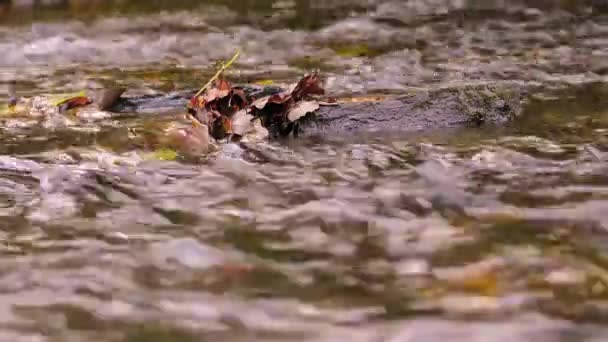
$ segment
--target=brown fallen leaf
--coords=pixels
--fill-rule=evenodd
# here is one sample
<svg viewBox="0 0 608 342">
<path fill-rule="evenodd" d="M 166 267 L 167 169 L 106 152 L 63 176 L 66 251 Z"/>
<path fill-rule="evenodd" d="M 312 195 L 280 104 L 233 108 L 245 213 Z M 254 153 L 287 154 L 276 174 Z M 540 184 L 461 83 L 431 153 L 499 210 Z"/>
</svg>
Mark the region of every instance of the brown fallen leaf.
<svg viewBox="0 0 608 342">
<path fill-rule="evenodd" d="M 242 88 L 236 87 L 232 87 L 229 82 L 219 78 L 215 83 L 213 88 L 206 88 L 202 95 L 194 96 L 190 101 L 188 107 L 188 113 L 202 123 L 208 126 L 210 135 L 216 139 L 222 139 L 232 133 L 232 122 L 231 118 L 234 114 L 248 106 L 249 102 Z"/>
<path fill-rule="evenodd" d="M 295 126 L 292 123 L 303 117 L 307 114 L 316 111 L 320 106 L 318 102 L 306 100 L 312 95 L 317 94 L 324 94 L 324 90 L 321 88 L 319 78 L 315 73 L 304 77 L 288 90 L 255 100 L 249 108 L 250 113 L 255 117 L 260 119 L 263 127 L 271 129 L 273 133 L 279 136 L 286 136 L 292 133 Z"/>
<path fill-rule="evenodd" d="M 190 100 L 188 107 L 188 113 L 208 127 L 210 136 L 216 139 L 222 139 L 227 136 L 242 137 L 253 129 L 251 123 L 253 118 L 259 119 L 259 124 L 267 134 L 266 128 L 271 128 L 273 134 L 284 136 L 288 135 L 292 132 L 294 127 L 293 122 L 318 109 L 321 104 L 315 101 L 306 100 L 312 95 L 324 94 L 317 74 L 311 74 L 305 76 L 288 90 L 257 99 L 247 97 L 242 87 L 233 87 L 226 81 L 222 79 L 217 80 L 212 88 L 205 87 Z M 332 105 L 324 102 L 323 105 Z"/>
<path fill-rule="evenodd" d="M 249 131 L 243 136 L 243 141 L 252 142 L 256 142 L 265 140 L 268 138 L 269 134 L 268 130 L 263 126 L 261 121 L 258 117 L 252 121 Z"/>
<path fill-rule="evenodd" d="M 249 114 L 246 109 L 241 109 L 233 115 L 232 120 L 232 133 L 238 135 L 243 136 L 251 130 L 252 126 L 253 115 Z"/>
<path fill-rule="evenodd" d="M 258 109 L 263 109 L 266 105 L 267 104 L 269 99 L 270 99 L 270 96 L 267 96 L 260 98 L 252 102 L 251 107 L 254 107 Z"/>
<path fill-rule="evenodd" d="M 307 114 L 315 111 L 319 108 L 319 104 L 315 101 L 303 101 L 297 103 L 289 112 L 287 116 L 290 122 L 294 122 Z"/>
<path fill-rule="evenodd" d="M 221 124 L 221 129 L 224 136 L 227 135 L 232 134 L 232 123 L 231 119 L 225 116 L 221 116 L 219 121 Z"/>
<path fill-rule="evenodd" d="M 268 100 L 269 103 L 282 104 L 293 101 L 293 98 L 290 93 L 286 92 L 281 92 L 283 93 L 279 93 L 271 95 Z"/>
<path fill-rule="evenodd" d="M 220 90 L 228 90 L 228 91 L 232 89 L 232 87 L 229 82 L 222 78 L 219 78 L 216 82 L 216 83 L 215 87 Z"/>
<path fill-rule="evenodd" d="M 74 96 L 76 97 L 69 98 L 57 103 L 57 107 L 60 113 L 63 113 L 71 109 L 88 105 L 92 103 L 92 101 L 89 97 L 85 96 Z"/>
<path fill-rule="evenodd" d="M 221 99 L 229 95 L 230 89 L 225 89 L 211 88 L 207 90 L 203 96 L 203 98 L 206 104 L 208 104 L 218 99 Z"/>
<path fill-rule="evenodd" d="M 299 101 L 310 95 L 322 95 L 325 93 L 323 88 L 321 88 L 320 84 L 320 80 L 317 74 L 313 73 L 314 74 L 307 75 L 298 82 L 296 86 L 291 93 L 292 96 L 295 101 Z"/>
</svg>

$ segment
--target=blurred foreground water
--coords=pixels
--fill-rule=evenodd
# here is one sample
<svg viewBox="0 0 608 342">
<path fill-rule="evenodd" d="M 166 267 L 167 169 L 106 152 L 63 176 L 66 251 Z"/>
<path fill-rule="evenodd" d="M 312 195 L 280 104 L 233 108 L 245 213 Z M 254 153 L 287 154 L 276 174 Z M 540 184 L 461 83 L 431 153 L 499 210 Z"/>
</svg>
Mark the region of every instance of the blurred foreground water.
<svg viewBox="0 0 608 342">
<path fill-rule="evenodd" d="M 409 87 L 515 80 L 552 90 L 531 98 L 521 119 L 504 127 L 466 128 L 447 131 L 318 138 L 262 144 L 226 144 L 218 154 L 199 160 L 162 161 L 150 157 L 149 132 L 170 118 L 125 116 L 71 128 L 50 130 L 6 117 L 0 120 L 0 341 L 349 341 L 605 341 L 608 337 L 608 163 L 608 25 L 605 2 L 599 1 L 221 1 L 182 1 L 58 1 L 32 5 L 26 1 L 0 2 L 0 92 L 4 92 L 7 80 L 18 79 L 20 95 L 54 94 L 98 87 L 107 82 L 125 83 L 131 96 L 199 87 L 215 71 L 213 63 L 230 57 L 238 47 L 243 54 L 227 76 L 235 82 L 292 82 L 309 69 L 321 69 L 328 93 L 337 95 L 398 93 Z"/>
</svg>

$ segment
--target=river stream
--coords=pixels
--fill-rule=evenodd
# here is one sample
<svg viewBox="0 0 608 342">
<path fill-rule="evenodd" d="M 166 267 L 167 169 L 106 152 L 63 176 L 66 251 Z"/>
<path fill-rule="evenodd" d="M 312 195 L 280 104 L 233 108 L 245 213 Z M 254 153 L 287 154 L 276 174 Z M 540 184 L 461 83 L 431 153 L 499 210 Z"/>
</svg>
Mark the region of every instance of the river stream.
<svg viewBox="0 0 608 342">
<path fill-rule="evenodd" d="M 127 85 L 127 97 L 200 87 L 215 71 L 217 61 L 229 59 L 238 48 L 242 54 L 226 75 L 233 83 L 293 83 L 307 71 L 320 70 L 327 93 L 336 96 L 395 95 L 414 88 L 481 82 L 519 81 L 549 90 L 529 97 L 522 116 L 504 126 L 337 137 L 316 137 L 264 143 L 225 144 L 219 152 L 196 159 L 159 160 L 154 153 L 155 144 L 142 137 L 173 117 L 150 114 L 119 116 L 75 126 L 49 129 L 10 117 L 0 118 L 0 341 L 114 341 L 118 342 L 263 341 L 564 341 L 604 341 L 608 339 L 608 71 L 608 15 L 606 1 L 452 1 L 448 0 L 342 1 L 65 1 L 0 3 L 0 94 L 11 80 L 18 80 L 18 95 L 58 94 L 98 88 L 109 82 Z M 0 108 L 9 99 L 0 96 Z"/>
</svg>

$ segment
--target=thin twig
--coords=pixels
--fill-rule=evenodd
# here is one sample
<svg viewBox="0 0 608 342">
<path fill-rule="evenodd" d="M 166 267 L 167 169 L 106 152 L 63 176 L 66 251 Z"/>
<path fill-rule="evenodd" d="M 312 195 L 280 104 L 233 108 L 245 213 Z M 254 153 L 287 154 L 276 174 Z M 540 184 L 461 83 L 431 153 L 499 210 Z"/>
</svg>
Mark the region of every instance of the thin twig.
<svg viewBox="0 0 608 342">
<path fill-rule="evenodd" d="M 237 59 L 241 52 L 237 50 L 237 51 L 230 61 L 227 63 L 222 65 L 221 67 L 211 79 L 195 94 L 195 97 L 198 96 L 206 90 L 206 88 L 210 86 L 221 74 L 223 72 Z"/>
</svg>

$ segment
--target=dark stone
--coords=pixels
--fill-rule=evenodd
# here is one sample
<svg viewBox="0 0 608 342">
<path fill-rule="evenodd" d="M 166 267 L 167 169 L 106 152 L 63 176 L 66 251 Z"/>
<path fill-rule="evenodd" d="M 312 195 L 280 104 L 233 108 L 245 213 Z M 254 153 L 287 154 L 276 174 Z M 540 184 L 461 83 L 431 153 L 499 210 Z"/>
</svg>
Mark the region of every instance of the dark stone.
<svg viewBox="0 0 608 342">
<path fill-rule="evenodd" d="M 486 123 L 494 124 L 507 122 L 521 112 L 523 93 L 517 84 L 506 84 L 504 85 L 469 85 L 424 91 L 408 96 L 404 96 L 393 99 L 375 102 L 364 102 L 344 104 L 337 106 L 321 107 L 314 116 L 309 116 L 299 124 L 298 130 L 299 134 L 344 134 L 367 131 L 404 131 L 421 130 L 468 125 L 480 125 Z"/>
<path fill-rule="evenodd" d="M 310 114 L 298 121 L 292 131 L 297 135 L 329 134 L 335 135 L 369 131 L 411 131 L 467 125 L 479 125 L 487 123 L 503 123 L 510 120 L 521 112 L 521 103 L 524 86 L 516 82 L 495 83 L 452 86 L 428 90 L 422 90 L 415 93 L 381 101 L 352 103 L 344 103 L 333 106 L 323 106 L 314 114 Z M 195 92 L 190 91 L 159 96 L 147 96 L 132 98 L 121 98 L 111 111 L 117 112 L 146 113 L 183 112 L 188 101 Z M 277 92 L 274 88 L 268 91 L 246 86 L 245 91 L 249 98 L 253 99 Z M 268 127 L 272 136 L 281 136 L 280 132 L 273 132 L 273 127 Z"/>
</svg>

